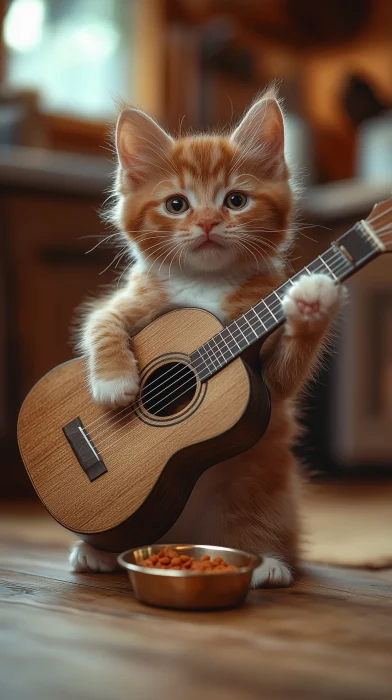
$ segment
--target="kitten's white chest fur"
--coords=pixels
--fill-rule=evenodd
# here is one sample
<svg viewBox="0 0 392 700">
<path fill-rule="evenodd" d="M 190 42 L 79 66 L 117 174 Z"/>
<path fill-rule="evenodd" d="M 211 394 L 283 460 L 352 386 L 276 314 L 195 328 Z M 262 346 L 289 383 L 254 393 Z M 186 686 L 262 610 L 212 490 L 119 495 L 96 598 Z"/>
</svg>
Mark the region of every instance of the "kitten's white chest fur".
<svg viewBox="0 0 392 700">
<path fill-rule="evenodd" d="M 215 315 L 222 323 L 226 323 L 228 320 L 223 309 L 223 303 L 227 295 L 235 291 L 243 280 L 236 277 L 220 279 L 215 279 L 202 277 L 190 278 L 182 277 L 172 277 L 165 280 L 164 286 L 172 307 L 174 308 L 183 307 L 194 307 L 201 308 Z"/>
</svg>

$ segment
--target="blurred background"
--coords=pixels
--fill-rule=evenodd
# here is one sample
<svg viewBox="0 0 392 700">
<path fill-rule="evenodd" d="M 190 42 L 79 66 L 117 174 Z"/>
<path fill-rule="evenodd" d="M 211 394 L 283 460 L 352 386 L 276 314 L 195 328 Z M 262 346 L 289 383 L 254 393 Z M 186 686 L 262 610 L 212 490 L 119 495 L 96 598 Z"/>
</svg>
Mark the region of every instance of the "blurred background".
<svg viewBox="0 0 392 700">
<path fill-rule="evenodd" d="M 298 243 L 293 255 L 293 267 L 298 270 L 355 222 L 368 214 L 373 203 L 390 195 L 392 188 L 392 5 L 391 0 L 240 0 L 0 0 L 0 339 L 0 399 L 1 495 L 9 498 L 33 493 L 18 455 L 15 425 L 20 404 L 31 386 L 52 367 L 72 357 L 69 330 L 75 307 L 89 294 L 116 279 L 121 270 L 110 265 L 115 252 L 104 244 L 87 253 L 106 231 L 98 214 L 106 198 L 114 165 L 109 135 L 115 112 L 114 101 L 120 97 L 148 111 L 171 130 L 200 129 L 233 123 L 269 80 L 278 79 L 287 114 L 287 158 L 302 183 Z M 310 389 L 304 412 L 305 435 L 298 452 L 308 461 L 310 471 L 329 477 L 392 476 L 392 265 L 387 255 L 370 265 L 350 282 L 351 302 L 346 307 L 333 352 L 326 356 L 324 370 Z"/>
</svg>

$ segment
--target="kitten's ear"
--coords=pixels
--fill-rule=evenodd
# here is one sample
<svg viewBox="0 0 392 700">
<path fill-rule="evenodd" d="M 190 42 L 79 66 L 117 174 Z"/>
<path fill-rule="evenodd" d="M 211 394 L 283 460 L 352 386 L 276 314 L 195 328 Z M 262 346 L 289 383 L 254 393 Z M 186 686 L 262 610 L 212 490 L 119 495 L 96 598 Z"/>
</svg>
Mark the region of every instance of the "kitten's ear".
<svg viewBox="0 0 392 700">
<path fill-rule="evenodd" d="M 141 186 L 148 178 L 152 168 L 159 165 L 159 160 L 164 160 L 173 140 L 153 119 L 143 112 L 133 108 L 122 110 L 117 123 L 116 132 L 116 148 L 121 168 L 125 171 L 135 187 Z"/>
<path fill-rule="evenodd" d="M 232 134 L 231 139 L 232 140 L 248 149 L 248 153 L 252 158 L 252 150 L 254 156 L 267 161 L 278 170 L 285 166 L 284 155 L 284 127 L 283 116 L 277 100 L 274 96 L 265 96 L 256 102 L 249 110 L 241 122 Z"/>
</svg>

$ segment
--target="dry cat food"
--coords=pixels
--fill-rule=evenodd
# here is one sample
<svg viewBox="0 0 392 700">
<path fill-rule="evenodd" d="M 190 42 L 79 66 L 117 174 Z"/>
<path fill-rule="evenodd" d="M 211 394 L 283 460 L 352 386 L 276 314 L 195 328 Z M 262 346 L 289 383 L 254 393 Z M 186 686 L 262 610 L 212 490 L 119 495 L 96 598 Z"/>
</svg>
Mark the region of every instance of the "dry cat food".
<svg viewBox="0 0 392 700">
<path fill-rule="evenodd" d="M 200 561 L 196 561 L 194 557 L 187 556 L 169 547 L 164 547 L 161 551 L 143 560 L 140 565 L 147 568 L 181 570 L 192 572 L 212 573 L 219 572 L 227 572 L 239 569 L 234 565 L 228 565 L 223 558 L 218 556 L 213 559 L 208 555 L 201 556 Z"/>
</svg>

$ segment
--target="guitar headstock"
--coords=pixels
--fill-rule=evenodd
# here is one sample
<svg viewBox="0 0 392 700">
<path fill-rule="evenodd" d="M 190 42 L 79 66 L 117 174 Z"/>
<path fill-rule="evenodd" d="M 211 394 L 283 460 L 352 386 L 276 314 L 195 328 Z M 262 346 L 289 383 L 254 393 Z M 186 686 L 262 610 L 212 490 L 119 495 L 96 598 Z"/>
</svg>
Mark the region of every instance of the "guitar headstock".
<svg viewBox="0 0 392 700">
<path fill-rule="evenodd" d="M 374 205 L 370 214 L 366 220 L 367 225 L 370 227 L 373 233 L 379 240 L 385 250 L 392 251 L 392 196 L 386 200 Z"/>
</svg>

